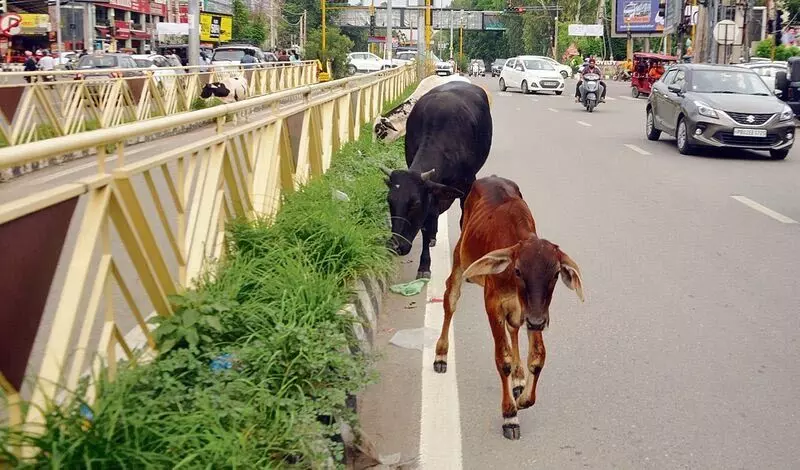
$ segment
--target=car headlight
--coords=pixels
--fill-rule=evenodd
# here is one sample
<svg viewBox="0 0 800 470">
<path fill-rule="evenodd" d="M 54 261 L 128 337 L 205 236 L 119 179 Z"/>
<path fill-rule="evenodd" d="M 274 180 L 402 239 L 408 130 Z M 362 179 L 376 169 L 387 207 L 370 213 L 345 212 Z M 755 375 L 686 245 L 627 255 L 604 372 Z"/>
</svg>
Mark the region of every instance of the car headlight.
<svg viewBox="0 0 800 470">
<path fill-rule="evenodd" d="M 699 101 L 695 101 L 694 103 L 697 107 L 698 113 L 703 116 L 711 118 L 718 118 L 718 114 L 717 114 L 716 110 L 704 103 Z"/>
<path fill-rule="evenodd" d="M 783 111 L 781 112 L 780 121 L 784 121 L 792 119 L 794 117 L 794 113 L 792 109 L 787 105 L 785 105 Z"/>
</svg>

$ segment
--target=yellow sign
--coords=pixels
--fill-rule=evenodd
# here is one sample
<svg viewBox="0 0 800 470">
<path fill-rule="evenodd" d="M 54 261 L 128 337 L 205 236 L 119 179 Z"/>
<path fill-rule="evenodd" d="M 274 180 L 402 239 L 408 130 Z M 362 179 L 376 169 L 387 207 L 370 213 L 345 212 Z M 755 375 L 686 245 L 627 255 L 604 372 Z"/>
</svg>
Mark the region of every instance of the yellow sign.
<svg viewBox="0 0 800 470">
<path fill-rule="evenodd" d="M 204 12 L 200 14 L 200 40 L 210 42 L 229 42 L 232 37 L 232 16 L 226 15 L 207 13 Z"/>
<path fill-rule="evenodd" d="M 51 28 L 49 16 L 48 14 L 19 14 L 21 21 L 20 28 L 21 26 L 21 35 L 35 35 L 50 33 Z"/>
</svg>

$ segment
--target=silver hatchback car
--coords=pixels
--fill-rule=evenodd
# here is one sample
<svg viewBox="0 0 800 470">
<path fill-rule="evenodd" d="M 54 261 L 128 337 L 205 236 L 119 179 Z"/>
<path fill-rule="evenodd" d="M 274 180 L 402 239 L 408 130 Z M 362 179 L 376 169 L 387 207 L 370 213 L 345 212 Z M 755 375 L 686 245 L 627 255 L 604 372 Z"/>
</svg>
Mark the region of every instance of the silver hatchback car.
<svg viewBox="0 0 800 470">
<path fill-rule="evenodd" d="M 785 160 L 794 142 L 795 125 L 791 108 L 777 98 L 754 71 L 735 66 L 695 64 L 680 64 L 670 68 L 653 86 L 646 108 L 646 132 L 648 140 L 657 140 L 662 132 L 675 136 L 679 153 L 689 154 L 697 147 L 737 148 L 769 151 L 772 158 Z"/>
</svg>

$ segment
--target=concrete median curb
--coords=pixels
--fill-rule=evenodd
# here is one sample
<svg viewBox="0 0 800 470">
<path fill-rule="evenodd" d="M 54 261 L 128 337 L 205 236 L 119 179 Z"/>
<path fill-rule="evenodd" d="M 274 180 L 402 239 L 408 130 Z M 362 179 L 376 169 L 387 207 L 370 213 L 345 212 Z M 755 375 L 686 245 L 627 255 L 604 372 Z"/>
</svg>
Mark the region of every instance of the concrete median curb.
<svg viewBox="0 0 800 470">
<path fill-rule="evenodd" d="M 353 325 L 353 332 L 360 343 L 356 350 L 350 350 L 352 354 L 363 353 L 370 353 L 373 348 L 377 327 L 378 317 L 387 285 L 386 280 L 378 278 L 371 278 L 365 277 L 354 283 L 351 301 L 340 309 L 339 314 L 352 316 L 357 320 Z"/>
</svg>

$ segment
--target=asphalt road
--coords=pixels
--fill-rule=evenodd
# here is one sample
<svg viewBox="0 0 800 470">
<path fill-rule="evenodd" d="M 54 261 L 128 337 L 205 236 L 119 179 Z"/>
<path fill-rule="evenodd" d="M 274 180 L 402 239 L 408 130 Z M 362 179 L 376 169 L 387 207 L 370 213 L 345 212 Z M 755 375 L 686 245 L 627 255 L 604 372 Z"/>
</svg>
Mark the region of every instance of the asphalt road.
<svg viewBox="0 0 800 470">
<path fill-rule="evenodd" d="M 800 150 L 794 149 L 786 161 L 773 161 L 756 152 L 705 152 L 697 156 L 680 156 L 671 137 L 652 143 L 644 138 L 644 99 L 632 100 L 624 84 L 610 82 L 609 100 L 590 115 L 572 101 L 573 80 L 564 96 L 499 93 L 495 79 L 477 79 L 493 91 L 494 140 L 490 157 L 480 176 L 495 174 L 515 180 L 533 212 L 540 235 L 560 245 L 581 267 L 586 297 L 584 304 L 559 281 L 552 301 L 550 327 L 544 334 L 547 356 L 534 407 L 520 412 L 521 441 L 506 441 L 501 433 L 500 384 L 493 357 L 493 344 L 479 286 L 465 284 L 455 317 L 448 370 L 444 375 L 432 373 L 432 342 L 423 352 L 386 345 L 396 330 L 432 326 L 434 342 L 441 324 L 443 283 L 449 272 L 449 256 L 459 236 L 457 203 L 445 216 L 448 233 L 433 250 L 433 277 L 425 292 L 411 298 L 388 294 L 377 338 L 384 357 L 379 366 L 381 381 L 363 394 L 360 411 L 365 428 L 383 453 L 402 452 L 403 457 L 421 455 L 424 469 L 612 469 L 781 469 L 800 468 L 798 401 L 800 382 L 800 301 L 796 291 L 800 274 L 800 222 Z M 396 282 L 413 280 L 419 246 L 403 260 Z M 523 333 L 520 340 L 524 359 L 528 343 Z"/>
</svg>

